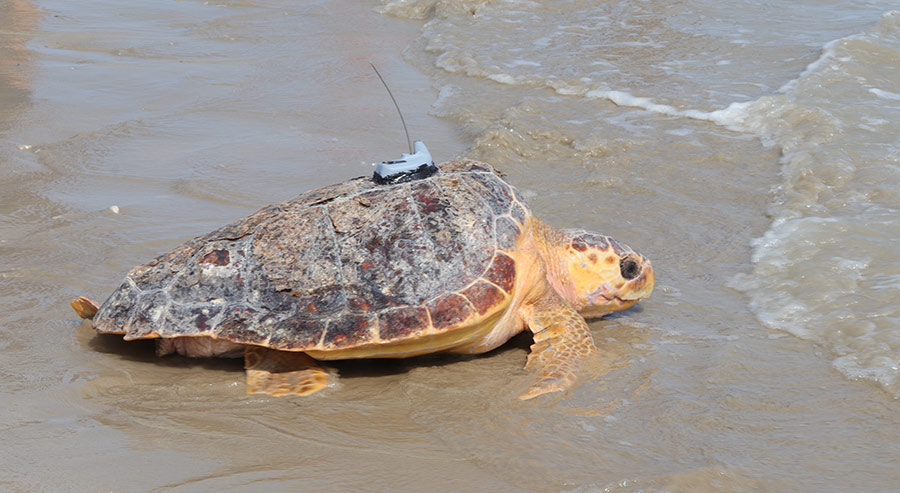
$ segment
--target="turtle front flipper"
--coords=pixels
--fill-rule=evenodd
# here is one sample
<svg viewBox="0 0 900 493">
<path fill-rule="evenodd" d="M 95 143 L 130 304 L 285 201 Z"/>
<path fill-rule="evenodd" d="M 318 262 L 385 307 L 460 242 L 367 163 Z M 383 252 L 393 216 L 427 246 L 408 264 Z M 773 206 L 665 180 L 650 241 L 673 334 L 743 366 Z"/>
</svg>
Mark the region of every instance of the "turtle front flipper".
<svg viewBox="0 0 900 493">
<path fill-rule="evenodd" d="M 70 302 L 71 306 L 82 319 L 93 319 L 100 307 L 99 304 L 88 298 L 81 296 L 81 297 L 72 299 Z"/>
<path fill-rule="evenodd" d="M 315 393 L 329 386 L 331 378 L 328 372 L 317 364 L 315 360 L 302 352 L 279 351 L 257 346 L 247 346 L 245 350 L 245 361 L 247 393 L 264 393 L 278 397 L 291 394 L 304 396 Z"/>
<path fill-rule="evenodd" d="M 526 322 L 533 335 L 534 340 L 525 368 L 537 367 L 540 371 L 539 379 L 518 397 L 524 401 L 546 393 L 566 390 L 574 384 L 583 359 L 594 353 L 596 349 L 590 330 L 584 318 L 580 315 L 567 303 L 555 293 L 548 293 L 545 297 L 533 306 L 531 314 L 527 317 Z"/>
</svg>

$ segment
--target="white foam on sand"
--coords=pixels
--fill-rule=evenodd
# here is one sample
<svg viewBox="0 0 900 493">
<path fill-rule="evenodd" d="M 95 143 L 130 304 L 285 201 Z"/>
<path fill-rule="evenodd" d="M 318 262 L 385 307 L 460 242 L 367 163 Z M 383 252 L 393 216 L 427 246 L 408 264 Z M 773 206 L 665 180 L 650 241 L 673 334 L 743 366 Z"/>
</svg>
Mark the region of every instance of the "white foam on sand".
<svg viewBox="0 0 900 493">
<path fill-rule="evenodd" d="M 868 91 L 873 94 L 880 98 L 890 100 L 900 100 L 900 94 L 883 90 L 876 88 L 870 88 Z"/>
<path fill-rule="evenodd" d="M 753 125 L 747 108 L 755 102 L 735 102 L 724 108 L 713 111 L 705 111 L 693 109 L 679 109 L 670 105 L 654 102 L 651 98 L 635 96 L 625 91 L 613 90 L 592 90 L 585 93 L 585 97 L 592 99 L 606 99 L 618 106 L 638 108 L 659 114 L 670 116 L 676 116 L 712 122 L 735 131 L 744 132 L 754 132 L 762 128 L 758 125 Z"/>
</svg>

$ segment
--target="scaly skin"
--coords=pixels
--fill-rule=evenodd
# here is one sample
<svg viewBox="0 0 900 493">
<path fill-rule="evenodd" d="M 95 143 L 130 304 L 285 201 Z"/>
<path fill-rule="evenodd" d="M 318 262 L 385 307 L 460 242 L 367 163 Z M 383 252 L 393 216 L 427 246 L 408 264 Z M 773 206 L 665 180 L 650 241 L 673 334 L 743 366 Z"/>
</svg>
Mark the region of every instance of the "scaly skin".
<svg viewBox="0 0 900 493">
<path fill-rule="evenodd" d="M 527 390 L 518 397 L 523 400 L 528 399 L 550 392 L 565 390 L 574 384 L 583 359 L 594 353 L 596 349 L 590 330 L 584 319 L 562 299 L 550 293 L 532 308 L 527 324 L 533 333 L 534 341 L 525 368 L 537 367 L 540 372 L 538 380 Z"/>
<path fill-rule="evenodd" d="M 521 277 L 522 291 L 527 293 L 517 307 L 522 325 L 527 327 L 533 334 L 534 341 L 525 368 L 538 368 L 538 378 L 519 398 L 525 400 L 547 393 L 565 390 L 574 384 L 583 360 L 597 350 L 584 316 L 597 317 L 632 306 L 637 300 L 649 296 L 654 284 L 654 274 L 649 261 L 611 238 L 580 231 L 557 231 L 532 217 L 528 238 L 519 246 L 517 262 L 531 275 Z M 629 273 L 630 279 L 623 277 L 620 266 L 632 260 L 637 268 Z"/>
</svg>

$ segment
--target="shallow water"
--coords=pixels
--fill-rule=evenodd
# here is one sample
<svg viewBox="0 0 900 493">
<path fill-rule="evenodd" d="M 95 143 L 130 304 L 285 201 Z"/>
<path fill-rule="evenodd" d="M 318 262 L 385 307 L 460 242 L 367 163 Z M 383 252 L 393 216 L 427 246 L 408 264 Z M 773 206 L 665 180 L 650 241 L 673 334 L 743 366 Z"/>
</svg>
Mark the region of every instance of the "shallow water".
<svg viewBox="0 0 900 493">
<path fill-rule="evenodd" d="M 0 301 L 10 309 L 0 316 L 0 490 L 400 489 L 582 491 L 891 490 L 899 483 L 900 433 L 896 426 L 900 381 L 897 265 L 900 93 L 900 17 L 886 1 L 755 4 L 736 2 L 431 2 L 175 2 L 6 2 L 0 8 Z M 149 345 L 96 336 L 76 322 L 66 300 L 79 294 L 103 299 L 130 267 L 256 209 L 316 187 L 372 172 L 371 164 L 406 150 L 401 127 L 368 62 L 377 63 L 399 100 L 414 138 L 424 139 L 438 161 L 462 155 L 487 160 L 507 173 L 542 219 L 559 227 L 583 227 L 613 235 L 651 257 L 657 274 L 657 292 L 635 309 L 590 323 L 605 355 L 572 392 L 524 403 L 514 398 L 529 379 L 522 367 L 530 340 L 521 336 L 496 352 L 477 358 L 431 357 L 407 361 L 338 363 L 339 387 L 305 399 L 245 396 L 240 362 L 155 358 Z"/>
</svg>

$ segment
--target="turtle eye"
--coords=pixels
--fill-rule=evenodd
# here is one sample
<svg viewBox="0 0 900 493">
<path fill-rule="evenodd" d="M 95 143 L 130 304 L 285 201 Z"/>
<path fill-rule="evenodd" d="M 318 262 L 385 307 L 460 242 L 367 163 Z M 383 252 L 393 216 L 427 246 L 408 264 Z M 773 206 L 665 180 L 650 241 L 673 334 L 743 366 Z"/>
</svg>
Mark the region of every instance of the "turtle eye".
<svg viewBox="0 0 900 493">
<path fill-rule="evenodd" d="M 629 280 L 633 279 L 639 276 L 641 271 L 640 265 L 633 258 L 629 257 L 623 257 L 620 262 L 620 270 L 621 274 L 624 279 Z"/>
</svg>

